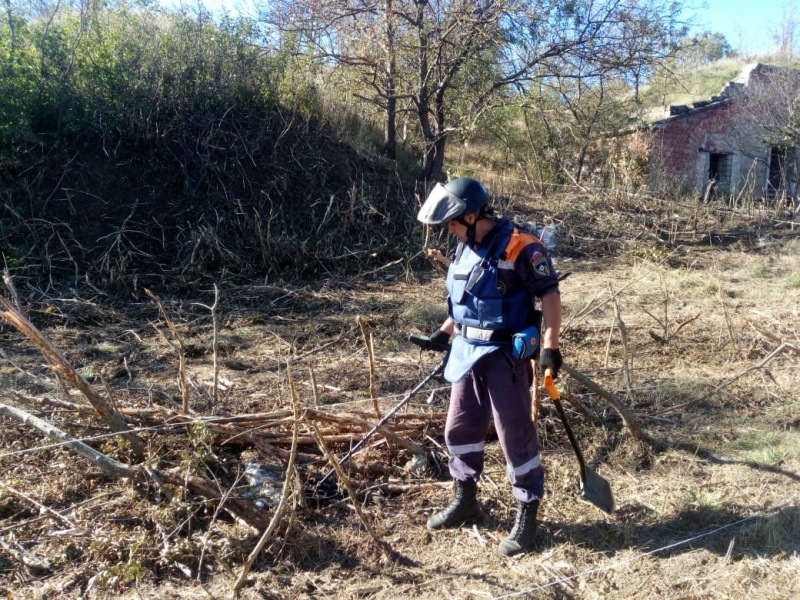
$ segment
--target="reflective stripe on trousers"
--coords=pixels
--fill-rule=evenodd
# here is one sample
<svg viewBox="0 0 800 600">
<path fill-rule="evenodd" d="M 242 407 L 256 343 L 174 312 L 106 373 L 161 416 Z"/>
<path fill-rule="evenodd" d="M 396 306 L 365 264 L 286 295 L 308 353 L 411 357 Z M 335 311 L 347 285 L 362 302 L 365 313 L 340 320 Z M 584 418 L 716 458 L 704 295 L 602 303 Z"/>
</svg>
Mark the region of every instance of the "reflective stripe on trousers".
<svg viewBox="0 0 800 600">
<path fill-rule="evenodd" d="M 483 452 L 485 445 L 484 441 L 479 443 L 471 444 L 465 444 L 461 445 L 453 446 L 448 445 L 448 449 L 451 454 L 457 455 L 461 455 L 476 452 Z"/>
<path fill-rule="evenodd" d="M 538 454 L 522 466 L 515 467 L 509 463 L 507 466 L 507 471 L 510 479 L 512 475 L 515 476 L 520 477 L 528 473 L 541 466 L 540 454 Z"/>
</svg>

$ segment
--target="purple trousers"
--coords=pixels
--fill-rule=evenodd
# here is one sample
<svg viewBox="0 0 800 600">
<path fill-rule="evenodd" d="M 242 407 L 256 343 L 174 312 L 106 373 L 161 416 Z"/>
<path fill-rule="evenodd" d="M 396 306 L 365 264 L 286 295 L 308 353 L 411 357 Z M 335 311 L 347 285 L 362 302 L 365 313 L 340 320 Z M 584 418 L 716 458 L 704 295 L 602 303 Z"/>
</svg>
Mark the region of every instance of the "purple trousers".
<svg viewBox="0 0 800 600">
<path fill-rule="evenodd" d="M 478 359 L 464 379 L 452 385 L 451 394 L 445 430 L 445 440 L 450 453 L 449 470 L 453 479 L 476 482 L 484 466 L 484 445 L 492 418 L 507 464 L 507 473 L 515 498 L 525 502 L 543 498 L 544 471 L 541 465 L 537 434 L 532 418 L 530 389 L 533 372 L 530 360 L 516 361 L 505 347 Z"/>
</svg>

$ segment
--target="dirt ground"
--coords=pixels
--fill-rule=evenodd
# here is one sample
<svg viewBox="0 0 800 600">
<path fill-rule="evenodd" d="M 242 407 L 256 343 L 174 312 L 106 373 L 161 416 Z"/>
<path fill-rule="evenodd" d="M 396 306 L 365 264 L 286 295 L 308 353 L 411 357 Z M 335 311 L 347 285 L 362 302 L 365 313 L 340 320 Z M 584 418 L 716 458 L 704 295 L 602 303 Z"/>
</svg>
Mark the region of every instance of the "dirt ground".
<svg viewBox="0 0 800 600">
<path fill-rule="evenodd" d="M 303 416 L 298 456 L 280 518 L 241 589 L 242 598 L 794 598 L 800 593 L 800 236 L 785 227 L 767 234 L 659 246 L 631 243 L 619 253 L 557 258 L 559 271 L 572 273 L 562 284 L 564 361 L 618 398 L 632 413 L 643 435 L 638 441 L 609 403 L 570 376 L 559 382 L 576 402 L 565 404 L 588 463 L 611 484 L 618 508 L 609 516 L 577 497 L 577 463 L 552 405 L 543 401 L 537 418 L 547 479 L 536 551 L 509 560 L 494 553 L 513 522 L 513 504 L 499 447 L 490 435 L 486 471 L 478 492 L 486 517 L 481 525 L 438 533 L 427 532 L 425 519 L 451 498 L 442 431 L 448 386 L 433 379 L 388 423 L 402 444 L 378 434 L 353 458 L 352 486 L 357 505 L 344 488 L 313 486 L 330 468 L 313 427 L 325 420 Z M 291 442 L 292 408 L 343 416 L 339 424 L 327 419 L 330 449 L 338 457 L 373 424 L 433 370 L 439 357 L 406 343 L 409 333 L 429 331 L 444 315 L 443 278 L 431 270 L 395 265 L 353 280 L 222 288 L 213 315 L 214 289 L 198 298 L 171 297 L 155 289 L 164 311 L 144 294 L 121 305 L 100 296 L 38 299 L 26 304 L 31 322 L 97 389 L 110 391 L 115 407 L 140 410 L 139 423 L 152 468 L 174 468 L 204 476 L 235 497 L 255 500 L 243 472 L 248 462 L 284 469 Z M 211 501 L 172 486 L 170 499 L 158 485 L 115 478 L 25 424 L 5 417 L 0 434 L 0 589 L 9 598 L 227 598 L 260 534 Z M 0 324 L 0 402 L 29 411 L 123 463 L 134 459 L 104 424 L 69 405 L 86 402 L 58 382 L 35 346 L 10 326 Z M 262 446 L 222 434 L 203 418 L 254 415 L 251 434 Z M 180 413 L 178 339 L 182 345 L 192 422 L 170 427 Z M 267 522 L 276 514 L 281 480 L 263 508 Z M 362 419 L 362 429 L 346 430 L 347 422 Z M 424 448 L 425 460 L 413 456 L 414 443 Z"/>
</svg>

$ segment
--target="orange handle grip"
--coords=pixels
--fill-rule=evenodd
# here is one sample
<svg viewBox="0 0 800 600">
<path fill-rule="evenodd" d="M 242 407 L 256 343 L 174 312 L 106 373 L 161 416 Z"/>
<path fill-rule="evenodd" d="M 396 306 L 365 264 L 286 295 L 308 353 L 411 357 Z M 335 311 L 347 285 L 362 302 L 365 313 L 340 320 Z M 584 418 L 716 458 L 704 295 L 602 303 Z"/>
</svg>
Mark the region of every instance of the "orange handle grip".
<svg viewBox="0 0 800 600">
<path fill-rule="evenodd" d="M 551 369 L 547 368 L 544 373 L 544 384 L 549 396 L 551 400 L 557 400 L 561 397 L 554 383 L 552 374 Z"/>
</svg>

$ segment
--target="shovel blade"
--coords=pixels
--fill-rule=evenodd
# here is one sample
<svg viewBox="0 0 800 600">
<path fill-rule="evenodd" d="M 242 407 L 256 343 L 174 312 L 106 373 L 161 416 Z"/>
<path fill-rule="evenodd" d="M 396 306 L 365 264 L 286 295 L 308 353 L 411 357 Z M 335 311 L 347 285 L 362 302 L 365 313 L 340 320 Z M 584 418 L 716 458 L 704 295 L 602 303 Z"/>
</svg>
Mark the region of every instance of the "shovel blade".
<svg viewBox="0 0 800 600">
<path fill-rule="evenodd" d="M 593 471 L 589 466 L 584 466 L 584 476 L 581 481 L 581 496 L 586 500 L 605 512 L 610 514 L 614 512 L 615 505 L 612 491 L 608 481 Z"/>
</svg>

